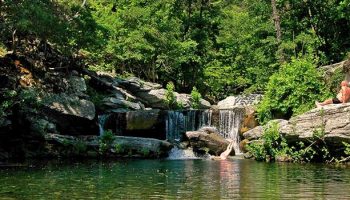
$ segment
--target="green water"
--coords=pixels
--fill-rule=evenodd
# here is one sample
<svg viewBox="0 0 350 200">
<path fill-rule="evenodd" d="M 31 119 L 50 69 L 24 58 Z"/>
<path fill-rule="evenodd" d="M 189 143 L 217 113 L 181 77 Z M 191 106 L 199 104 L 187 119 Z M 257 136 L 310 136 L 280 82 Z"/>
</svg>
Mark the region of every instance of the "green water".
<svg viewBox="0 0 350 200">
<path fill-rule="evenodd" d="M 350 168 L 324 165 L 277 163 L 262 163 L 249 160 L 242 160 L 241 159 L 225 161 L 199 160 L 130 160 L 102 162 L 94 161 L 70 163 L 50 162 L 45 164 L 28 167 L 0 169 L 0 199 L 28 199 L 32 200 L 43 199 L 252 199 L 256 198 L 267 199 L 350 199 Z"/>
</svg>

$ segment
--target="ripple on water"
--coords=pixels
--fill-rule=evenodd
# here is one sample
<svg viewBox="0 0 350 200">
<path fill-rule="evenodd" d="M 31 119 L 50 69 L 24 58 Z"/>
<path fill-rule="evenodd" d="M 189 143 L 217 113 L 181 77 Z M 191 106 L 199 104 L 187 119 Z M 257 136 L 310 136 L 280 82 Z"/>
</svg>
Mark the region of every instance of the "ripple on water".
<svg viewBox="0 0 350 200">
<path fill-rule="evenodd" d="M 308 199 L 312 198 L 333 199 L 350 199 L 350 172 L 349 168 L 330 167 L 326 165 L 315 165 L 309 164 L 305 165 L 286 163 L 261 163 L 249 160 L 229 160 L 223 161 L 201 160 L 121 160 L 123 161 L 105 162 L 64 163 L 48 164 L 40 168 L 21 168 L 0 170 L 0 199 L 194 199 L 250 199 L 254 198 L 265 199 Z"/>
</svg>

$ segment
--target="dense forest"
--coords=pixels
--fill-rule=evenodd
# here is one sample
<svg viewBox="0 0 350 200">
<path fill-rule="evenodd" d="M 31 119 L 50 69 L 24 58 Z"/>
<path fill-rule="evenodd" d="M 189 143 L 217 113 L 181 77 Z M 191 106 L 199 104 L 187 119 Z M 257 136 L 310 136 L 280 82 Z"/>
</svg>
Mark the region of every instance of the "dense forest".
<svg viewBox="0 0 350 200">
<path fill-rule="evenodd" d="M 0 54 L 25 51 L 18 46 L 36 41 L 49 44 L 65 55 L 79 57 L 89 69 L 112 72 L 121 77 L 136 76 L 148 81 L 160 83 L 164 86 L 169 82 L 173 82 L 176 91 L 189 93 L 195 87 L 208 100 L 215 102 L 229 95 L 245 93 L 267 93 L 259 109 L 259 117 L 261 121 L 272 118 L 274 114 L 281 113 L 288 116 L 304 111 L 312 106 L 315 99 L 329 95 L 330 88 L 321 81 L 316 67 L 345 60 L 350 47 L 350 0 L 303 1 L 287 0 L 256 1 L 250 0 L 112 0 L 0 0 Z"/>
</svg>

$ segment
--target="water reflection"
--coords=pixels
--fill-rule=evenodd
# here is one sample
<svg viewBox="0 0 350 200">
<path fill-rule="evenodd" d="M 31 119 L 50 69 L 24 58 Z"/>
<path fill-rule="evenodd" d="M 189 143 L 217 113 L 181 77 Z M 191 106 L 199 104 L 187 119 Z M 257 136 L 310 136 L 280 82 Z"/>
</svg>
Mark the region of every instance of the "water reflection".
<svg viewBox="0 0 350 200">
<path fill-rule="evenodd" d="M 250 199 L 255 198 L 268 199 L 350 199 L 350 169 L 323 165 L 305 165 L 285 163 L 275 163 L 269 164 L 246 160 L 227 160 L 223 161 L 203 160 L 123 160 L 125 161 L 103 162 L 65 163 L 56 163 L 52 162 L 42 167 L 23 169 L 0 169 L 0 199 Z"/>
</svg>

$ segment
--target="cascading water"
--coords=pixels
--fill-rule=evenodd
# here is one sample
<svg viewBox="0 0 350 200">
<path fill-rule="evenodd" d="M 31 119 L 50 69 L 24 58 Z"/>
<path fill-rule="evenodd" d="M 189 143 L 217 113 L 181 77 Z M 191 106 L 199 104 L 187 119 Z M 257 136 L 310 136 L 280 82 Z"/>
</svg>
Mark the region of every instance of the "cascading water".
<svg viewBox="0 0 350 200">
<path fill-rule="evenodd" d="M 234 144 L 234 148 L 236 155 L 241 153 L 239 146 L 240 141 L 239 132 L 239 128 L 240 128 L 244 112 L 240 109 L 233 109 L 231 110 L 220 110 L 219 119 L 219 133 L 225 138 L 233 140 Z"/>
<path fill-rule="evenodd" d="M 108 114 L 101 114 L 103 115 L 98 115 L 98 120 L 99 130 L 99 134 L 100 136 L 103 135 L 104 131 L 104 127 L 105 123 L 110 115 Z"/>
<path fill-rule="evenodd" d="M 175 147 L 170 150 L 169 155 L 167 159 L 172 160 L 176 160 L 193 159 L 199 159 L 194 153 L 192 149 L 181 149 L 177 147 Z"/>
<path fill-rule="evenodd" d="M 211 126 L 212 116 L 212 110 L 205 110 L 201 112 L 200 115 L 199 125 L 198 127 L 200 128 L 206 126 Z"/>
<path fill-rule="evenodd" d="M 207 126 L 211 124 L 211 113 L 213 112 L 206 110 L 207 111 L 195 110 L 191 110 L 187 111 L 168 111 L 166 122 L 166 139 L 170 141 L 180 141 L 186 131 L 193 131 L 203 126 Z"/>
</svg>

